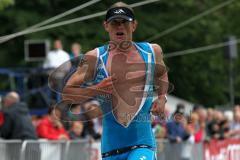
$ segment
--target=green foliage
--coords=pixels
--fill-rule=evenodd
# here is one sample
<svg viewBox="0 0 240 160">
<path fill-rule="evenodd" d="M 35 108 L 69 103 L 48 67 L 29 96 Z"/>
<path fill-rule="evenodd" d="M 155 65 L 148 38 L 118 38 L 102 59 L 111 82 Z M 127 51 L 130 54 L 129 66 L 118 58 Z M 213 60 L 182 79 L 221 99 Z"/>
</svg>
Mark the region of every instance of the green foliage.
<svg viewBox="0 0 240 160">
<path fill-rule="evenodd" d="M 2 11 L 2 10 L 10 5 L 13 5 L 14 4 L 14 0 L 0 0 L 0 11 Z"/>
<path fill-rule="evenodd" d="M 175 89 L 172 94 L 197 103 L 202 103 L 208 106 L 220 105 L 228 103 L 229 99 L 228 92 L 229 85 L 228 78 L 228 62 L 223 58 L 224 49 L 220 48 L 189 55 L 164 59 L 169 69 L 169 79 L 174 84 Z M 153 42 L 161 45 L 165 54 L 176 51 L 189 49 L 222 42 L 228 35 L 235 35 L 238 39 L 240 36 L 240 22 L 238 17 L 240 8 L 240 2 L 236 0 L 233 3 L 206 16 L 155 40 Z M 102 22 L 105 16 L 100 17 L 55 28 L 19 37 L 2 44 L 0 48 L 1 57 L 0 62 L 0 67 L 33 66 L 23 61 L 24 53 L 23 45 L 25 39 L 48 39 L 52 40 L 57 37 L 60 37 L 64 43 L 65 50 L 69 51 L 71 43 L 76 41 L 81 43 L 85 52 L 108 41 L 108 36 L 105 32 L 102 26 Z M 138 20 L 138 28 L 134 34 L 134 41 L 143 41 L 176 25 L 225 1 L 221 0 L 208 1 L 206 0 L 187 0 L 183 1 L 175 0 L 163 0 L 158 2 L 135 8 L 135 13 Z M 76 0 L 69 1 L 63 0 L 39 0 L 31 1 L 17 0 L 13 6 L 10 6 L 0 13 L 1 28 L 0 29 L 0 35 L 4 35 L 14 33 L 22 30 L 29 26 L 40 22 L 77 6 L 88 1 L 85 0 L 80 1 Z M 111 1 L 104 0 L 100 2 L 59 20 L 57 22 L 90 14 L 106 10 L 112 4 L 117 0 Z M 240 59 L 234 60 L 235 68 L 235 98 L 237 103 L 240 103 Z M 130 4 L 140 1 L 134 0 L 124 0 Z M 0 1 L 0 10 L 3 1 Z"/>
</svg>

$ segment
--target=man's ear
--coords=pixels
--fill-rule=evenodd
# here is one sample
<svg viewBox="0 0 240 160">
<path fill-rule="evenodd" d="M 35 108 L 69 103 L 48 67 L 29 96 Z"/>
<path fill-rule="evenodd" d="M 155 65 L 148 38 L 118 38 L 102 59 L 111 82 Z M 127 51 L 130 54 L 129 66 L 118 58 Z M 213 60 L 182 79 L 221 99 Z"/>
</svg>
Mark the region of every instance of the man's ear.
<svg viewBox="0 0 240 160">
<path fill-rule="evenodd" d="M 108 25 L 106 21 L 103 22 L 104 29 L 108 32 L 109 30 Z"/>
<path fill-rule="evenodd" d="M 133 31 L 132 29 L 133 33 L 136 29 L 138 24 L 137 20 L 134 20 L 133 23 Z"/>
</svg>

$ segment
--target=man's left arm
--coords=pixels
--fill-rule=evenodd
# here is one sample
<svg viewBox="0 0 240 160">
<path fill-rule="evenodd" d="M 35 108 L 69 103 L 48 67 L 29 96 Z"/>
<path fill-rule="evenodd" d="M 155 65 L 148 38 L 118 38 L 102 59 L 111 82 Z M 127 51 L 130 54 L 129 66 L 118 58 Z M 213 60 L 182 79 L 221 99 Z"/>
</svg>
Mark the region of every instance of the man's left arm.
<svg viewBox="0 0 240 160">
<path fill-rule="evenodd" d="M 151 111 L 154 115 L 158 115 L 158 116 L 164 113 L 165 106 L 166 100 L 167 102 L 166 96 L 168 89 L 168 85 L 169 85 L 168 81 L 168 77 L 167 70 L 165 64 L 163 60 L 163 56 L 161 47 L 157 44 L 152 44 L 152 47 L 154 51 L 155 55 L 155 64 L 154 81 L 154 85 L 155 91 L 157 94 L 157 99 L 153 102 Z"/>
</svg>

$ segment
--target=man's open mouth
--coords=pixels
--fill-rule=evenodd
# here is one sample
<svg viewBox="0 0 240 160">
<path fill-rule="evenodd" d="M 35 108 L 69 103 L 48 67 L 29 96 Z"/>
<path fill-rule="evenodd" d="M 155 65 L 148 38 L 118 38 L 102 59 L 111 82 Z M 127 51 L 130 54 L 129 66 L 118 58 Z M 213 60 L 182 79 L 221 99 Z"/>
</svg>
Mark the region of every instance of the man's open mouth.
<svg viewBox="0 0 240 160">
<path fill-rule="evenodd" d="M 125 34 L 122 32 L 117 32 L 116 34 L 117 36 L 121 36 Z"/>
</svg>

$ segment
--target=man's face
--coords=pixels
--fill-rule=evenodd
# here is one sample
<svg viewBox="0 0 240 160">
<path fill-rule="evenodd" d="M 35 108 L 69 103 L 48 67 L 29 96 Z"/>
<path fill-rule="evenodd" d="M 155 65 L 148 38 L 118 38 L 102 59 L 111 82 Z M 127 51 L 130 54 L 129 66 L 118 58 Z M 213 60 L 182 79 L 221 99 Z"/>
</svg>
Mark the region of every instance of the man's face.
<svg viewBox="0 0 240 160">
<path fill-rule="evenodd" d="M 137 22 L 135 21 L 133 21 L 131 22 L 124 19 L 118 18 L 120 19 L 114 19 L 109 22 L 106 22 L 105 20 L 104 25 L 105 29 L 109 34 L 110 40 L 115 42 L 128 41 L 132 41 L 132 34 L 135 30 L 137 26 Z"/>
<path fill-rule="evenodd" d="M 73 45 L 71 49 L 74 55 L 77 56 L 78 56 L 78 55 L 80 52 L 80 47 L 77 45 Z"/>
<path fill-rule="evenodd" d="M 13 104 L 13 102 L 7 98 L 3 98 L 2 101 L 2 107 L 5 108 L 5 109 Z"/>
<path fill-rule="evenodd" d="M 82 122 L 78 121 L 80 122 L 74 122 L 73 125 L 73 131 L 76 135 L 80 136 L 81 135 L 83 131 L 83 127 L 84 127 Z"/>
<path fill-rule="evenodd" d="M 57 49 L 62 49 L 62 44 L 60 40 L 56 40 L 54 43 L 54 48 Z"/>
<path fill-rule="evenodd" d="M 181 123 L 184 119 L 184 115 L 180 113 L 176 113 L 174 116 L 174 118 L 177 123 Z"/>
</svg>

